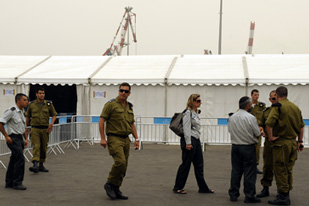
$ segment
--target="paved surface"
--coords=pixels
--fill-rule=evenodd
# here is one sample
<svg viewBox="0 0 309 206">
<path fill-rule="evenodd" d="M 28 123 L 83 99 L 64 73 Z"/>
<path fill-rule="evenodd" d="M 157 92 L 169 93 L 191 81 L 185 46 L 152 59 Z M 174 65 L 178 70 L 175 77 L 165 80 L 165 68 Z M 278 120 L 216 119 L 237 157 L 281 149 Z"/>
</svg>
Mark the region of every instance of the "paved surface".
<svg viewBox="0 0 309 206">
<path fill-rule="evenodd" d="M 185 195 L 174 194 L 172 190 L 174 184 L 176 172 L 181 161 L 181 152 L 179 146 L 175 145 L 145 144 L 144 149 L 140 151 L 136 151 L 131 147 L 128 172 L 121 189 L 123 193 L 129 196 L 129 200 L 110 200 L 106 195 L 103 186 L 106 181 L 107 176 L 113 162 L 106 149 L 97 144 L 93 146 L 83 143 L 80 150 L 75 150 L 72 147 L 65 149 L 66 154 L 59 155 L 49 154 L 46 165 L 50 172 L 34 174 L 28 170 L 32 163 L 26 163 L 26 169 L 24 181 L 24 185 L 29 188 L 25 191 L 19 191 L 4 188 L 5 184 L 4 182 L 6 170 L 0 167 L 0 206 L 14 206 L 20 205 L 27 206 L 44 205 L 69 206 L 108 205 L 122 206 L 131 205 L 139 206 L 192 205 L 248 205 L 243 202 L 244 196 L 243 191 L 240 196 L 237 202 L 230 202 L 229 197 L 227 193 L 229 186 L 231 166 L 230 161 L 230 152 L 231 146 L 208 146 L 204 155 L 206 181 L 210 188 L 215 190 L 215 194 L 199 194 L 197 184 L 194 177 L 194 172 L 192 166 L 185 190 L 189 193 Z M 298 159 L 294 168 L 294 190 L 290 193 L 292 205 L 308 205 L 309 197 L 307 194 L 309 187 L 309 177 L 308 173 L 309 165 L 309 150 L 307 149 L 300 154 Z M 271 187 L 271 196 L 262 199 L 262 202 L 254 205 L 268 205 L 267 201 L 275 198 L 276 192 L 276 185 Z M 257 188 L 258 193 L 262 188 L 260 184 L 261 175 L 258 175 Z M 9 156 L 5 156 L 0 158 L 7 166 Z"/>
</svg>

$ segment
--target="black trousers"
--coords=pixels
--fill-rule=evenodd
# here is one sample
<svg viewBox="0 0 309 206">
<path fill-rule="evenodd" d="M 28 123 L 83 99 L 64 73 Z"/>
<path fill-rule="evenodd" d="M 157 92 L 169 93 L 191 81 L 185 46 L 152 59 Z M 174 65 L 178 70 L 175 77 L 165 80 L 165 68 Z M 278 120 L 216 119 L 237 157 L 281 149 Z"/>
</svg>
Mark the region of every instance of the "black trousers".
<svg viewBox="0 0 309 206">
<path fill-rule="evenodd" d="M 231 198 L 238 198 L 240 194 L 239 191 L 242 175 L 244 175 L 244 191 L 246 198 L 254 198 L 256 193 L 256 186 L 255 188 L 256 180 L 256 152 L 255 145 L 253 144 L 251 145 L 232 145 L 231 157 L 232 165 L 231 180 L 230 185 L 229 194 Z"/>
<path fill-rule="evenodd" d="M 11 151 L 11 155 L 6 175 L 6 184 L 14 186 L 21 185 L 24 177 L 25 163 L 25 159 L 23 153 L 24 147 L 24 143 L 22 135 L 12 134 L 8 136 L 12 139 L 12 144 L 8 144 L 7 142 L 7 145 Z"/>
<path fill-rule="evenodd" d="M 203 155 L 200 140 L 193 137 L 191 137 L 191 143 L 193 147 L 190 151 L 186 149 L 186 143 L 184 138 L 182 136 L 181 140 L 182 158 L 182 163 L 179 167 L 177 174 L 175 183 L 174 190 L 178 190 L 183 189 L 186 183 L 189 173 L 191 165 L 192 162 L 194 166 L 195 176 L 198 184 L 199 190 L 200 191 L 208 191 L 209 189 L 205 181 L 204 176 L 204 166 Z"/>
</svg>

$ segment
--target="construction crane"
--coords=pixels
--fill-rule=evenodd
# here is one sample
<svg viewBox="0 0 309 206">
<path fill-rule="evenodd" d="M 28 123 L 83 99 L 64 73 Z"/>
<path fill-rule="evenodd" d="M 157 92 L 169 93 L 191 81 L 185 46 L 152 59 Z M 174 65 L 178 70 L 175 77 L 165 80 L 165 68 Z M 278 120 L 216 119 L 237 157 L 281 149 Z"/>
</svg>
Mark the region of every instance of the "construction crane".
<svg viewBox="0 0 309 206">
<path fill-rule="evenodd" d="M 136 32 L 134 27 L 132 23 L 132 19 L 134 16 L 134 22 L 136 25 L 136 14 L 130 11 L 134 8 L 130 7 L 125 7 L 125 12 L 115 35 L 113 41 L 111 45 L 106 51 L 103 55 L 103 56 L 108 55 L 116 55 L 120 56 L 123 48 L 129 45 L 129 37 L 128 35 L 127 44 L 125 41 L 126 35 L 130 25 L 132 36 L 133 34 L 133 40 L 136 44 L 137 41 L 136 36 Z M 114 45 L 114 43 L 116 39 L 120 29 L 121 27 L 121 39 L 118 45 Z"/>
<path fill-rule="evenodd" d="M 249 37 L 248 48 L 246 52 L 244 53 L 248 54 L 252 54 L 253 43 L 254 37 L 255 22 L 250 22 L 250 30 Z"/>
</svg>

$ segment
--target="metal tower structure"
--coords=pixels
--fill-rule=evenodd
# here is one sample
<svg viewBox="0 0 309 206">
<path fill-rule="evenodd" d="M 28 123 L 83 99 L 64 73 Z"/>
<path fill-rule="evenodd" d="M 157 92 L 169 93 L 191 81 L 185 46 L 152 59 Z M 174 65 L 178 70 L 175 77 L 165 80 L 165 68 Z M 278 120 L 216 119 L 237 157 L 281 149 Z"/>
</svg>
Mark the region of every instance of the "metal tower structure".
<svg viewBox="0 0 309 206">
<path fill-rule="evenodd" d="M 127 37 L 127 41 L 125 41 L 126 37 L 126 34 L 128 31 L 130 27 L 132 32 L 131 32 L 133 36 L 133 40 L 136 44 L 137 41 L 136 36 L 136 30 L 134 25 L 133 27 L 132 18 L 134 18 L 134 22 L 136 26 L 136 14 L 130 11 L 134 8 L 130 7 L 125 7 L 125 12 L 118 28 L 111 45 L 106 51 L 103 55 L 103 56 L 108 55 L 114 55 L 121 56 L 122 49 L 126 46 L 129 46 L 129 36 Z M 117 44 L 119 45 L 114 45 L 115 41 L 120 30 L 121 28 L 120 38 L 121 38 L 119 43 Z"/>
</svg>

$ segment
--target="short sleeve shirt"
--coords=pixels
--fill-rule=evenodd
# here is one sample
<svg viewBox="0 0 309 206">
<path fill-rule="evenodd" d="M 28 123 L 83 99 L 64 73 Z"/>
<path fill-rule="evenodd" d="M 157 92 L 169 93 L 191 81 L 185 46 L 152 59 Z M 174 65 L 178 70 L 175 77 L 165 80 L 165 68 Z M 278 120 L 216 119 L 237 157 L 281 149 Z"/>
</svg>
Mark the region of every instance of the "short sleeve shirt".
<svg viewBox="0 0 309 206">
<path fill-rule="evenodd" d="M 57 115 L 57 113 L 51 101 L 44 100 L 44 102 L 42 103 L 38 103 L 37 100 L 36 100 L 29 104 L 26 114 L 26 116 L 30 118 L 31 120 L 30 126 L 48 126 L 49 124 L 49 117 L 52 117 Z"/>
<path fill-rule="evenodd" d="M 106 121 L 106 134 L 108 135 L 112 133 L 117 135 L 126 136 L 132 133 L 132 125 L 134 122 L 134 115 L 132 106 L 127 102 L 126 106 L 124 108 L 122 105 L 119 101 L 118 97 L 106 103 L 104 107 L 100 116 L 101 117 L 103 117 Z"/>
<path fill-rule="evenodd" d="M 6 124 L 7 129 L 6 127 L 7 133 L 8 135 L 15 134 L 24 134 L 25 130 L 25 117 L 23 111 L 21 110 L 16 106 L 5 111 L 2 117 L 0 120 L 1 123 Z"/>
</svg>

